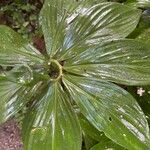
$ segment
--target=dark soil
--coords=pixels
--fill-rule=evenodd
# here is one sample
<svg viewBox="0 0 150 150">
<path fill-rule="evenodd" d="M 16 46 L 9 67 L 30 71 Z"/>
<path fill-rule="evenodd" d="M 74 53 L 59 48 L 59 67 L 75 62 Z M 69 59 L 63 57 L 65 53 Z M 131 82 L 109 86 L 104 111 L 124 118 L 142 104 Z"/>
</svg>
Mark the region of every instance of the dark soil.
<svg viewBox="0 0 150 150">
<path fill-rule="evenodd" d="M 12 119 L 13 120 L 10 120 L 0 126 L 0 150 L 23 150 L 23 146 L 21 138 L 21 133 L 19 125 L 16 121 Z"/>
</svg>

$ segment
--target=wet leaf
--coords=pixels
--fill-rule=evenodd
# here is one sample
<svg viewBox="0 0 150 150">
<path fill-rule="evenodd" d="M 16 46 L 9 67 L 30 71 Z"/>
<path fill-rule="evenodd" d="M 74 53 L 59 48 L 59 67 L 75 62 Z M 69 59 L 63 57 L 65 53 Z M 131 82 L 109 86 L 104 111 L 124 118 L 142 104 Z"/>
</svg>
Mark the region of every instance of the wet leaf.
<svg viewBox="0 0 150 150">
<path fill-rule="evenodd" d="M 150 1 L 148 0 L 128 0 L 124 3 L 128 5 L 129 5 L 133 7 L 133 6 L 137 7 L 141 7 L 145 8 L 146 7 L 150 7 Z"/>
<path fill-rule="evenodd" d="M 149 39 L 150 31 L 150 9 L 145 9 L 142 14 L 141 18 L 137 27 L 136 28 L 128 37 L 129 38 L 135 39 L 136 38 L 138 40 L 147 44 L 150 44 L 150 37 Z"/>
<path fill-rule="evenodd" d="M 111 150 L 109 149 L 114 150 L 126 150 L 124 148 L 118 145 L 111 141 L 105 141 L 107 142 L 102 142 L 98 144 L 97 144 L 93 147 L 89 150 Z"/>
<path fill-rule="evenodd" d="M 110 139 L 109 139 L 105 136 L 103 132 L 101 132 L 94 127 L 84 116 L 80 114 L 81 115 L 78 115 L 80 122 L 81 127 L 83 132 L 83 137 L 86 149 L 88 149 L 88 150 L 94 146 L 96 144 L 103 141 L 110 141 Z"/>
<path fill-rule="evenodd" d="M 85 135 L 92 138 L 93 139 L 98 142 L 99 140 L 99 142 L 102 141 L 109 141 L 109 139 L 105 136 L 103 132 L 101 132 L 94 127 L 85 117 L 80 115 L 79 117 L 78 115 L 80 122 L 80 124 Z"/>
<path fill-rule="evenodd" d="M 10 28 L 6 26 L 0 25 L 0 65 L 7 66 L 11 66 L 23 64 L 33 64 L 38 62 L 39 63 L 43 62 L 43 56 L 31 45 L 17 33 Z"/>
<path fill-rule="evenodd" d="M 144 114 L 140 107 L 134 98 L 127 92 L 114 84 L 100 81 L 91 79 L 86 79 L 82 77 L 71 76 L 67 76 L 63 80 L 66 87 L 70 94 L 72 99 L 76 102 L 80 109 L 80 110 L 89 121 L 92 124 L 100 131 L 103 131 L 110 139 L 128 149 L 142 149 L 149 150 L 149 141 L 150 139 L 148 123 Z"/>
<path fill-rule="evenodd" d="M 24 119 L 22 132 L 25 150 L 81 150 L 82 142 L 82 132 L 84 137 L 85 143 L 87 148 L 91 148 L 96 142 L 101 142 L 93 148 L 98 148 L 101 143 L 101 148 L 106 148 L 106 145 L 111 148 L 122 148 L 117 145 L 118 144 L 130 150 L 139 149 L 149 150 L 150 142 L 149 127 L 145 115 L 136 101 L 129 93 L 108 81 L 130 85 L 145 85 L 150 83 L 150 55 L 148 45 L 133 40 L 125 39 L 136 27 L 141 16 L 141 10 L 127 6 L 123 4 L 108 2 L 103 2 L 106 0 L 85 0 L 81 1 L 67 0 L 46 0 L 40 15 L 40 23 L 42 26 L 46 47 L 47 54 L 42 55 L 31 45 L 19 35 L 9 28 L 4 26 L 0 26 L 0 65 L 7 67 L 13 66 L 11 72 L 2 72 L 0 79 L 0 96 L 2 97 L 0 103 L 1 107 L 0 112 L 0 122 L 3 122 L 20 110 L 24 106 L 28 103 L 28 111 Z M 75 107 L 80 110 L 87 120 L 79 120 Z"/>
<path fill-rule="evenodd" d="M 85 50 L 75 51 L 70 51 L 70 59 L 66 61 L 64 68 L 66 71 L 80 75 L 82 75 L 88 77 L 95 77 L 100 79 L 128 85 L 146 85 L 150 83 L 150 57 L 149 46 L 144 44 L 145 43 L 134 41 L 136 40 L 115 40 L 117 41 L 113 41 L 104 43 L 104 42 L 99 44 L 99 46 L 94 47 L 92 46 Z"/>
<path fill-rule="evenodd" d="M 127 91 L 131 93 L 138 102 L 140 105 L 145 114 L 148 121 L 150 127 L 150 108 L 149 110 L 150 106 L 150 86 L 138 87 L 129 87 L 131 86 L 127 87 Z M 138 90 L 142 91 L 141 92 L 141 96 L 139 93 L 138 95 Z"/>
<path fill-rule="evenodd" d="M 58 83 L 53 83 L 52 85 L 47 87 L 47 90 L 45 89 L 40 96 L 40 98 L 38 97 L 37 96 L 38 102 L 34 107 L 27 115 L 24 121 L 23 128 L 23 135 L 25 150 L 42 150 L 40 149 L 49 150 L 47 149 L 56 150 L 80 150 L 81 148 L 81 132 L 78 120 L 76 115 L 73 109 L 68 100 L 68 98 L 61 87 L 60 88 Z"/>
<path fill-rule="evenodd" d="M 91 5 L 91 1 L 75 2 L 68 2 L 68 0 L 62 1 L 64 0 L 47 0 L 45 3 L 43 8 L 41 12 L 40 18 L 47 47 L 47 51 L 50 56 L 51 57 L 55 56 L 59 59 L 65 58 L 66 53 L 69 53 L 70 49 L 78 49 L 80 45 L 84 45 L 88 43 L 91 44 L 99 44 L 100 41 L 106 40 L 122 38 L 128 36 L 135 28 L 138 23 L 139 19 L 141 15 L 141 11 L 136 9 L 131 8 L 118 3 L 100 3 L 96 5 Z"/>
<path fill-rule="evenodd" d="M 32 82 L 33 79 L 28 76 L 26 79 L 27 72 L 23 72 L 25 73 L 23 75 L 22 72 L 17 72 L 17 70 L 13 71 L 13 73 L 7 73 L 7 76 L 4 75 L 4 74 L 0 76 L 0 98 L 1 96 L 0 105 L 0 123 L 2 123 L 6 121 L 11 117 L 12 117 L 26 105 L 37 93 L 37 89 L 41 89 L 38 87 L 41 87 L 41 82 L 37 82 L 28 86 L 25 84 Z M 14 75 L 16 76 L 13 76 Z"/>
</svg>

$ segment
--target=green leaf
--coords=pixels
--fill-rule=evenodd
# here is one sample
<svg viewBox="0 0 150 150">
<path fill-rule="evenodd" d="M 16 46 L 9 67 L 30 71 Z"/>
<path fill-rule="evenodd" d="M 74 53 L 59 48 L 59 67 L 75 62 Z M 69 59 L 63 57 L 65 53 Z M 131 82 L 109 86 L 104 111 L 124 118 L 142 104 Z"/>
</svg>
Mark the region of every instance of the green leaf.
<svg viewBox="0 0 150 150">
<path fill-rule="evenodd" d="M 86 4 L 90 6 L 101 3 L 106 2 L 108 2 L 108 0 L 82 0 L 83 3 L 84 1 L 84 6 L 86 6 Z"/>
<path fill-rule="evenodd" d="M 141 15 L 141 11 L 128 7 L 118 3 L 101 3 L 94 5 L 92 5 L 91 1 L 75 2 L 71 2 L 67 0 L 51 0 L 45 2 L 44 6 L 41 12 L 40 18 L 47 47 L 47 51 L 50 56 L 54 56 L 58 58 L 65 53 L 69 53 L 70 49 L 76 49 L 81 45 L 87 43 L 93 44 L 94 43 L 98 43 L 103 40 L 109 40 L 113 38 L 121 38 L 125 37 L 131 33 L 135 28 L 139 21 Z M 65 57 L 61 57 L 62 59 Z"/>
<path fill-rule="evenodd" d="M 84 148 L 82 145 L 82 149 L 84 149 L 88 150 L 94 146 L 94 145 L 98 143 L 97 141 L 93 139 L 89 136 L 84 133 L 83 135 L 84 143 Z"/>
<path fill-rule="evenodd" d="M 149 110 L 150 106 L 150 86 L 143 87 L 138 87 L 138 88 L 136 87 L 129 87 L 131 86 L 127 87 L 127 91 L 129 91 L 134 97 L 138 102 L 140 105 L 142 109 L 145 114 L 148 121 L 150 127 L 150 108 Z M 137 91 L 141 89 L 140 88 L 141 88 L 142 92 L 143 90 L 143 94 L 142 96 L 138 95 Z"/>
<path fill-rule="evenodd" d="M 93 146 L 99 142 L 105 141 L 109 141 L 111 139 L 109 139 L 105 136 L 103 132 L 101 132 L 94 127 L 84 116 L 80 114 L 81 115 L 78 115 L 80 122 L 81 127 L 83 132 L 83 136 L 86 149 L 88 149 L 88 150 L 93 147 Z"/>
<path fill-rule="evenodd" d="M 98 46 L 101 42 L 110 40 L 115 39 L 123 38 L 129 35 L 135 28 L 139 21 L 139 19 L 141 15 L 141 11 L 139 10 L 135 10 L 131 8 L 118 3 L 100 3 L 102 4 L 94 5 L 93 7 L 81 9 L 78 13 L 79 13 L 76 17 L 74 14 L 67 20 L 70 20 L 70 25 L 68 31 L 68 37 L 66 37 L 64 46 L 58 55 L 58 59 L 60 60 L 64 60 L 68 59 L 68 55 L 70 54 L 70 51 L 76 51 L 82 49 L 87 49 L 86 44 L 91 45 L 98 44 Z"/>
<path fill-rule="evenodd" d="M 24 64 L 30 64 L 43 62 L 43 56 L 31 45 L 17 33 L 8 27 L 4 26 L 5 25 L 0 25 L 0 65 L 7 66 L 13 66 L 19 64 L 17 65 Z"/>
<path fill-rule="evenodd" d="M 61 1 L 55 0 L 51 0 L 49 1 L 47 0 L 45 3 L 41 12 L 40 18 L 42 26 L 44 36 L 46 44 L 47 49 L 47 53 L 51 55 L 55 55 L 54 54 L 58 48 L 63 45 L 63 43 L 65 35 L 65 27 L 66 25 L 65 20 L 67 16 L 67 12 L 65 12 L 63 5 L 65 4 Z"/>
<path fill-rule="evenodd" d="M 124 148 L 111 141 L 110 139 L 105 136 L 103 132 L 101 132 L 94 127 L 86 118 L 80 115 L 80 122 L 82 129 L 84 133 L 84 139 L 86 147 L 89 147 L 86 149 L 95 150 L 103 150 L 111 148 L 115 150 L 124 150 Z M 91 149 L 92 144 L 93 146 Z M 99 141 L 99 143 L 96 142 Z"/>
<path fill-rule="evenodd" d="M 105 136 L 103 132 L 101 132 L 94 127 L 86 118 L 82 116 L 78 116 L 80 121 L 80 124 L 85 135 L 86 135 L 90 137 L 95 140 L 100 142 L 101 141 L 108 141 L 109 139 Z"/>
<path fill-rule="evenodd" d="M 76 115 L 68 100 L 68 98 L 58 83 L 51 83 L 48 86 L 47 90 L 45 89 L 37 100 L 38 101 L 30 111 L 25 118 L 23 126 L 23 137 L 25 150 L 40 150 L 42 149 L 47 150 L 51 149 L 52 150 L 80 150 L 81 148 L 81 141 L 82 141 L 80 128 L 78 120 Z"/>
<path fill-rule="evenodd" d="M 149 39 L 150 31 L 150 26 L 149 28 L 144 30 L 136 39 L 150 45 L 150 37 Z"/>
<path fill-rule="evenodd" d="M 140 31 L 136 38 L 137 40 L 142 41 L 145 43 L 150 44 L 150 37 L 149 39 L 150 31 L 150 9 L 146 10 L 143 12 L 143 14 L 142 18 L 139 24 L 137 29 L 134 31 L 139 30 Z"/>
<path fill-rule="evenodd" d="M 126 4 L 133 7 L 133 6 L 138 7 L 145 7 L 143 8 L 147 7 L 150 7 L 150 1 L 148 0 L 128 0 L 124 3 Z"/>
<path fill-rule="evenodd" d="M 132 85 L 143 85 L 150 84 L 150 55 L 149 46 L 143 43 L 132 40 L 118 40 L 109 42 L 101 43 L 98 45 L 100 46 L 90 47 L 86 50 L 82 50 L 82 49 L 74 51 L 70 51 L 70 59 L 67 60 L 65 64 L 64 69 L 68 72 L 77 74 L 89 77 L 94 77 L 105 80 L 123 84 Z"/>
<path fill-rule="evenodd" d="M 102 142 L 98 144 L 97 144 L 93 147 L 89 150 L 111 150 L 109 149 L 114 150 L 126 150 L 124 148 L 118 145 L 111 141 L 106 141 L 108 142 Z"/>
<path fill-rule="evenodd" d="M 80 77 L 72 76 L 70 75 L 63 78 L 63 82 L 70 94 L 72 99 L 76 102 L 80 109 L 80 110 L 89 121 L 92 124 L 100 131 L 102 131 L 111 139 L 115 142 L 130 150 L 137 149 L 141 149 L 148 150 L 150 146 L 149 144 L 150 138 L 148 124 L 144 114 L 135 99 L 127 92 L 114 84 L 100 81 L 91 79 L 91 78 L 87 79 Z"/>
<path fill-rule="evenodd" d="M 150 44 L 150 37 L 149 39 L 150 31 L 150 10 L 148 9 L 144 11 L 143 11 L 140 21 L 137 27 L 128 37 L 129 38 L 135 39 L 136 37 L 136 39 L 145 43 Z"/>
<path fill-rule="evenodd" d="M 6 77 L 5 74 L 4 74 L 0 76 L 0 98 L 1 96 L 0 103 L 0 124 L 6 121 L 11 117 L 13 116 L 27 104 L 35 95 L 37 91 L 41 85 L 41 83 L 39 82 L 32 84 L 32 86 L 27 86 L 26 83 L 28 83 L 28 85 L 34 79 L 29 78 L 30 76 L 27 72 L 23 72 L 23 68 L 21 68 L 22 71 L 20 72 L 15 69 L 9 73 L 8 72 Z M 24 71 L 28 71 L 26 70 L 24 69 Z"/>
<path fill-rule="evenodd" d="M 112 37 L 112 36 L 117 38 L 118 37 L 122 38 L 125 37 L 131 33 L 135 28 L 139 21 L 141 15 L 141 11 L 122 5 L 118 3 L 112 3 L 108 2 L 110 3 L 103 3 L 96 5 L 95 5 L 91 8 L 90 8 L 83 10 L 81 8 L 81 12 L 79 12 L 79 16 L 76 17 L 73 23 L 74 28 L 77 32 L 77 36 L 81 39 L 85 39 L 85 38 L 90 40 L 89 38 L 90 36 L 91 40 L 90 42 L 93 43 L 94 40 L 105 39 L 109 38 L 109 36 Z"/>
</svg>

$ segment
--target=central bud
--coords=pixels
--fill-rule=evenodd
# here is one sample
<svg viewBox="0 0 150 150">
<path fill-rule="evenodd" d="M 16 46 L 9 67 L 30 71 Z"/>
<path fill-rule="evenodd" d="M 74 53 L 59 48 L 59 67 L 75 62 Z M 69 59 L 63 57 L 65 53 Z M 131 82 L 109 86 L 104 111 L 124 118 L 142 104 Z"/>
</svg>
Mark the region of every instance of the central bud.
<svg viewBox="0 0 150 150">
<path fill-rule="evenodd" d="M 62 74 L 62 67 L 57 60 L 51 60 L 48 64 L 48 73 L 50 77 L 50 78 L 52 81 L 56 81 L 56 80 L 60 79 L 60 78 Z"/>
</svg>

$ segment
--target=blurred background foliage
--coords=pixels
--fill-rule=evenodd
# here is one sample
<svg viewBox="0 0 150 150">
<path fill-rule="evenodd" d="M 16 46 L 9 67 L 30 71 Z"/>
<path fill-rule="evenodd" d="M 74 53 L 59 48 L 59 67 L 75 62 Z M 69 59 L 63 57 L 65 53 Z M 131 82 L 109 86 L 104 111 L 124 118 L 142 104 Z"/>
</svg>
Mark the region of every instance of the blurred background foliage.
<svg viewBox="0 0 150 150">
<path fill-rule="evenodd" d="M 4 1 L 2 0 L 2 2 L 0 2 L 0 24 L 4 24 L 9 26 L 21 34 L 26 38 L 32 38 L 34 35 L 39 34 L 38 29 L 39 29 L 38 22 L 38 15 L 40 11 L 43 4 L 42 0 L 4 0 Z"/>
</svg>

